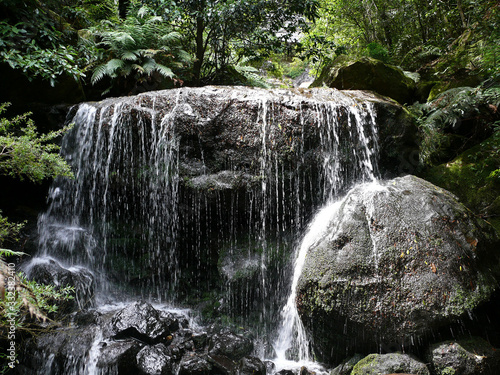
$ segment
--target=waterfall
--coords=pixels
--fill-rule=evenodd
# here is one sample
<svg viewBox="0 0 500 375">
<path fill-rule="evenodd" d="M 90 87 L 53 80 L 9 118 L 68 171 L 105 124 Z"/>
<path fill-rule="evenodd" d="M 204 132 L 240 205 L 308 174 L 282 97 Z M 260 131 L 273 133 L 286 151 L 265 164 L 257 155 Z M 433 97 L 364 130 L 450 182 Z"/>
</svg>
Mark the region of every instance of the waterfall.
<svg viewBox="0 0 500 375">
<path fill-rule="evenodd" d="M 373 108 L 369 105 L 361 107 L 353 103 L 348 106 L 344 103 L 336 102 L 318 108 L 319 123 L 323 128 L 321 135 L 321 143 L 323 151 L 324 190 L 325 205 L 315 214 L 299 244 L 296 251 L 292 281 L 287 301 L 281 313 L 282 320 L 277 339 L 274 343 L 277 367 L 281 368 L 293 366 L 291 360 L 297 360 L 299 366 L 306 362 L 311 367 L 312 356 L 310 344 L 296 307 L 296 290 L 308 250 L 325 235 L 333 218 L 342 202 L 338 198 L 347 186 L 368 181 L 376 181 L 378 174 L 377 162 L 378 150 L 378 142 Z M 348 136 L 347 142 L 339 137 L 343 127 L 347 127 L 348 131 L 343 133 Z M 341 149 L 347 145 L 352 149 Z"/>
<path fill-rule="evenodd" d="M 334 90 L 317 90 L 304 93 L 290 91 L 208 87 L 197 89 L 179 89 L 81 104 L 71 111 L 68 120 L 74 127 L 63 139 L 61 151 L 74 170 L 75 179 L 57 179 L 49 190 L 49 207 L 38 220 L 39 256 L 57 260 L 66 267 L 85 266 L 94 273 L 100 297 L 105 301 L 138 298 L 175 304 L 210 301 L 210 313 L 220 313 L 244 325 L 257 325 L 259 339 L 274 347 L 278 361 L 311 361 L 310 346 L 295 307 L 296 288 L 307 251 L 324 231 L 338 198 L 355 184 L 375 180 L 378 176 L 378 151 L 374 104 Z M 262 358 L 272 356 L 272 349 L 263 349 L 258 352 Z M 92 347 L 90 368 L 94 366 L 97 345 Z"/>
<path fill-rule="evenodd" d="M 124 102 L 110 100 L 94 105 L 82 104 L 70 121 L 75 127 L 64 138 L 61 151 L 75 172 L 75 179 L 58 179 L 49 191 L 50 202 L 48 210 L 39 217 L 38 227 L 40 256 L 55 256 L 67 264 L 81 264 L 90 268 L 98 277 L 97 284 L 103 292 L 109 289 L 110 281 L 116 281 L 118 274 L 126 280 L 131 280 L 144 270 L 153 270 L 145 276 L 148 294 L 160 298 L 168 297 L 164 290 L 174 290 L 178 273 L 176 257 L 178 174 L 178 143 L 171 120 L 178 109 L 178 95 L 176 101 L 163 116 L 158 116 L 153 98 L 152 109 Z M 127 262 L 126 257 L 135 257 L 135 263 Z M 168 273 L 168 286 L 163 276 Z"/>
</svg>

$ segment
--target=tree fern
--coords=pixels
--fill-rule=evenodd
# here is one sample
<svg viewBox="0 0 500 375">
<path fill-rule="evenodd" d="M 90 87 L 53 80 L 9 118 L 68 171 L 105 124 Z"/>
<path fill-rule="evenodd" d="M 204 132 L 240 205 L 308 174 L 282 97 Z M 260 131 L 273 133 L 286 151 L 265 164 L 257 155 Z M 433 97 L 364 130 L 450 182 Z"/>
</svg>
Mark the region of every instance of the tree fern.
<svg viewBox="0 0 500 375">
<path fill-rule="evenodd" d="M 87 41 L 93 40 L 97 47 L 104 51 L 103 55 L 107 57 L 104 61 L 99 61 L 96 65 L 91 80 L 92 84 L 96 84 L 105 77 L 110 77 L 113 85 L 126 83 L 129 87 L 154 77 L 175 78 L 174 69 L 183 67 L 192 60 L 190 55 L 180 47 L 181 35 L 176 32 L 172 32 L 168 25 L 164 23 L 161 17 L 154 16 L 149 8 L 143 7 L 134 15 L 129 16 L 122 24 L 111 25 L 107 23 L 101 23 L 102 29 L 95 28 L 80 33 Z"/>
</svg>

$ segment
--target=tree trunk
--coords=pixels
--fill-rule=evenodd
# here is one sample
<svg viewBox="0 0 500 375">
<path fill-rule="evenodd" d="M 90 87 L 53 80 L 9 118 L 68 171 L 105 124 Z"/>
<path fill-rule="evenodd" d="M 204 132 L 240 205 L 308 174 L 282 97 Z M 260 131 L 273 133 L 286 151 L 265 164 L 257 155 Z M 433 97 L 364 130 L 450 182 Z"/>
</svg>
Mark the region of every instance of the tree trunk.
<svg viewBox="0 0 500 375">
<path fill-rule="evenodd" d="M 130 0 L 119 0 L 118 8 L 119 12 L 119 16 L 121 19 L 125 19 L 127 17 L 128 9 L 130 2 Z"/>
<path fill-rule="evenodd" d="M 205 28 L 205 23 L 202 17 L 198 16 L 196 20 L 196 35 L 195 39 L 196 47 L 196 60 L 193 65 L 194 82 L 196 86 L 201 84 L 201 70 L 204 60 L 205 51 L 204 40 L 203 36 Z"/>
</svg>

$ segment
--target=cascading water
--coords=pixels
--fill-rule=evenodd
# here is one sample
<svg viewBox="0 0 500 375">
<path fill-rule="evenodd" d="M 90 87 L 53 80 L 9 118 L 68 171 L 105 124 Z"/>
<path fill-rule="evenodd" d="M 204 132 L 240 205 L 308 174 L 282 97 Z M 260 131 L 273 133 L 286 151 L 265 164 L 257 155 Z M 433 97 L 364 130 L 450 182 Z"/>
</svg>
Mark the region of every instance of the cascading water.
<svg viewBox="0 0 500 375">
<path fill-rule="evenodd" d="M 324 193 L 326 204 L 315 216 L 309 225 L 303 238 L 298 246 L 289 296 L 282 312 L 283 321 L 274 344 L 276 355 L 275 361 L 278 368 L 301 367 L 304 363 L 311 367 L 315 365 L 311 363 L 312 358 L 310 344 L 296 307 L 297 287 L 308 250 L 325 235 L 332 218 L 336 213 L 342 202 L 338 200 L 339 194 L 347 186 L 366 181 L 375 181 L 378 174 L 377 162 L 378 146 L 374 111 L 369 105 L 365 107 L 359 107 L 354 103 L 330 103 L 324 107 L 318 109 L 321 119 L 320 123 L 323 128 L 321 135 L 321 141 L 323 149 Z M 346 140 L 341 140 L 339 134 L 344 126 L 349 130 L 343 133 L 348 136 L 347 145 L 351 145 L 352 149 L 343 149 L 346 145 Z M 343 122 L 341 114 L 349 108 Z M 348 164 L 348 161 L 354 161 L 357 165 Z M 297 360 L 295 364 L 290 360 Z"/>
<path fill-rule="evenodd" d="M 39 217 L 39 248 L 42 256 L 54 255 L 68 264 L 84 264 L 100 276 L 97 283 L 101 290 L 109 289 L 109 269 L 132 279 L 139 272 L 149 269 L 153 270 L 148 276 L 149 294 L 159 298 L 168 296 L 160 290 L 174 289 L 178 271 L 175 250 L 178 220 L 177 215 L 177 142 L 170 118 L 179 108 L 174 104 L 166 114 L 159 118 L 154 108 L 154 101 L 150 109 L 109 100 L 95 106 L 84 104 L 79 107 L 71 122 L 75 124 L 74 130 L 65 137 L 61 151 L 75 171 L 75 178 L 71 180 L 58 180 L 49 192 L 51 202 L 48 211 Z M 132 255 L 137 257 L 135 263 L 123 263 L 123 258 Z M 169 274 L 170 288 L 165 285 L 165 273 Z M 142 248 L 142 254 L 137 256 L 137 247 Z"/>
<path fill-rule="evenodd" d="M 223 313 L 247 325 L 258 326 L 260 341 L 273 345 L 279 361 L 291 359 L 303 361 L 310 360 L 309 345 L 295 306 L 295 291 L 306 251 L 321 233 L 336 198 L 357 183 L 374 180 L 378 174 L 377 164 L 378 150 L 373 104 L 330 90 L 317 90 L 305 95 L 285 90 L 268 91 L 239 88 L 229 89 L 206 88 L 172 90 L 81 105 L 72 113 L 73 130 L 63 139 L 62 152 L 74 169 L 75 180 L 57 180 L 50 191 L 49 209 L 38 218 L 40 256 L 56 258 L 66 266 L 83 265 L 93 271 L 101 296 L 128 299 L 138 295 L 149 299 L 175 303 L 218 296 Z M 325 208 L 313 219 L 295 254 L 289 254 L 313 213 L 326 203 Z M 272 351 L 260 349 L 261 358 L 273 356 Z M 296 258 L 293 275 L 286 265 Z M 98 353 L 96 343 L 88 356 Z M 88 368 L 96 367 L 93 356 Z M 250 113 L 243 119 L 240 112 Z"/>
</svg>

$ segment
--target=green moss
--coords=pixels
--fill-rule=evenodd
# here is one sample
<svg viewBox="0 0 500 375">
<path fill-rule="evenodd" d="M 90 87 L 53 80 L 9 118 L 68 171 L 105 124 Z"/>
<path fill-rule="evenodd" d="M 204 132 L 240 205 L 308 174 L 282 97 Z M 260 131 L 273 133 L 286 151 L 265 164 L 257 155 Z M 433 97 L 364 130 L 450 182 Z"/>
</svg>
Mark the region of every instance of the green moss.
<svg viewBox="0 0 500 375">
<path fill-rule="evenodd" d="M 441 371 L 440 375 L 454 375 L 456 372 L 456 370 L 451 367 L 447 367 L 445 368 Z"/>
<path fill-rule="evenodd" d="M 500 167 L 500 132 L 496 132 L 494 135 L 483 142 L 460 155 L 451 162 L 439 165 L 432 168 L 425 173 L 423 177 L 427 180 L 454 193 L 467 206 L 475 212 L 481 214 L 487 218 L 491 217 L 490 223 L 494 225 L 499 232 L 500 230 L 500 220 L 494 217 L 500 216 L 500 179 L 496 172 Z"/>
<path fill-rule="evenodd" d="M 351 375 L 364 375 L 367 373 L 366 370 L 378 364 L 378 359 L 379 355 L 377 354 L 370 354 L 364 358 L 357 363 L 354 367 L 351 373 Z"/>
</svg>

